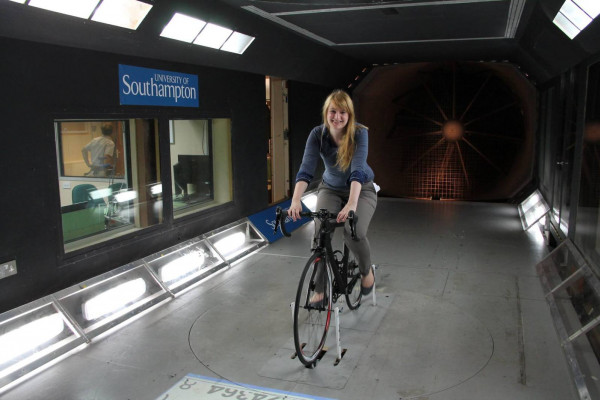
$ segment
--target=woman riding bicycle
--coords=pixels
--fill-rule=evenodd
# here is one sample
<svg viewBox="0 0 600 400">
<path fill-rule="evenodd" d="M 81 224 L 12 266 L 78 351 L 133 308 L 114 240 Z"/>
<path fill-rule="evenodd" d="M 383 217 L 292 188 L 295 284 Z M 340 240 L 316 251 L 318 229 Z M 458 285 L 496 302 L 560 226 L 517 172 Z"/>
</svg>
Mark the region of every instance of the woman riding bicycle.
<svg viewBox="0 0 600 400">
<path fill-rule="evenodd" d="M 374 174 L 371 168 L 367 165 L 368 145 L 368 128 L 356 122 L 353 103 L 349 95 L 341 90 L 335 90 L 327 98 L 323 106 L 323 124 L 314 128 L 310 133 L 306 145 L 301 166 L 297 175 L 293 198 L 287 214 L 294 220 L 301 218 L 299 214 L 302 210 L 301 198 L 313 177 L 319 156 L 324 160 L 325 169 L 317 194 L 317 210 L 324 208 L 332 212 L 338 212 L 337 221 L 342 222 L 346 220 L 350 211 L 355 211 L 358 217 L 356 228 L 356 239 L 352 241 L 350 230 L 347 226 L 344 231 L 344 240 L 357 260 L 361 273 L 361 291 L 363 295 L 369 294 L 374 286 L 374 277 L 371 265 L 370 245 L 366 235 L 370 221 L 376 209 L 377 197 L 375 186 L 373 182 Z M 320 222 L 315 219 L 315 238 L 319 231 Z M 312 303 L 322 299 L 311 299 Z"/>
</svg>

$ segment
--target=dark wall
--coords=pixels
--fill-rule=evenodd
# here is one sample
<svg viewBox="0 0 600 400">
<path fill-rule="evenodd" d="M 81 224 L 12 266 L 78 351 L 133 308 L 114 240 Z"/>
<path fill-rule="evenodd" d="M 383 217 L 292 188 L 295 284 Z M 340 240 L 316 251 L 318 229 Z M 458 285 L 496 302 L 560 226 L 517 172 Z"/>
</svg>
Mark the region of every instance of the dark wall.
<svg viewBox="0 0 600 400">
<path fill-rule="evenodd" d="M 16 259 L 19 274 L 0 280 L 0 313 L 7 310 L 105 272 L 189 238 L 222 226 L 266 207 L 265 129 L 265 76 L 63 47 L 0 38 L 0 51 L 3 57 L 0 67 L 0 84 L 2 91 L 0 115 L 3 144 L 0 148 L 3 193 L 0 197 L 1 220 L 0 227 L 0 262 Z M 53 121 L 57 118 L 159 118 L 161 168 L 167 172 L 169 167 L 168 119 L 173 118 L 206 118 L 227 117 L 232 119 L 232 146 L 234 201 L 218 208 L 176 221 L 167 217 L 164 223 L 96 246 L 74 255 L 63 252 L 56 152 Z M 200 106 L 196 109 L 164 107 L 119 106 L 118 69 L 119 63 L 199 75 Z M 163 184 L 170 187 L 170 174 L 162 172 Z M 254 171 L 249 176 L 245 171 Z"/>
<path fill-rule="evenodd" d="M 288 82 L 289 104 L 289 124 L 290 128 L 289 139 L 290 178 L 292 189 L 295 184 L 295 177 L 300 167 L 307 139 L 311 130 L 316 126 L 322 123 L 322 106 L 326 98 L 334 89 L 316 85 L 297 82 Z M 309 190 L 317 186 L 324 170 L 322 163 L 319 163 L 315 173 L 315 177 L 309 186 Z"/>
</svg>

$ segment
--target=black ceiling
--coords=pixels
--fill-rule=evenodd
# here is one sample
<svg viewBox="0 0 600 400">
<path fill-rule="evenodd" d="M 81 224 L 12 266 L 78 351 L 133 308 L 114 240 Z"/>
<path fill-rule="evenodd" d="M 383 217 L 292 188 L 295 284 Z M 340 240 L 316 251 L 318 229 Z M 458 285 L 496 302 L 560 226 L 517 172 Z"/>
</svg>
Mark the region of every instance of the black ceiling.
<svg viewBox="0 0 600 400">
<path fill-rule="evenodd" d="M 4 0 L 0 0 L 0 36 L 192 64 L 239 70 L 322 84 L 338 85 L 353 79 L 357 72 L 367 66 L 422 61 L 473 60 L 505 60 L 519 65 L 538 82 L 544 82 L 590 56 L 600 52 L 600 22 L 596 20 L 574 40 L 570 40 L 551 22 L 564 0 L 401 0 L 397 1 L 333 0 L 284 1 L 268 0 L 144 0 L 154 6 L 136 32 L 62 15 Z M 244 55 L 235 55 L 163 38 L 158 35 L 175 11 L 226 26 L 257 38 Z"/>
<path fill-rule="evenodd" d="M 225 2 L 253 13 L 350 55 L 354 55 L 354 48 L 384 46 L 391 44 L 464 40 L 501 39 L 514 37 L 514 29 L 518 24 L 525 1 L 487 0 L 403 1 L 380 1 L 376 2 L 354 1 L 292 1 L 286 2 L 280 1 L 224 0 Z"/>
</svg>

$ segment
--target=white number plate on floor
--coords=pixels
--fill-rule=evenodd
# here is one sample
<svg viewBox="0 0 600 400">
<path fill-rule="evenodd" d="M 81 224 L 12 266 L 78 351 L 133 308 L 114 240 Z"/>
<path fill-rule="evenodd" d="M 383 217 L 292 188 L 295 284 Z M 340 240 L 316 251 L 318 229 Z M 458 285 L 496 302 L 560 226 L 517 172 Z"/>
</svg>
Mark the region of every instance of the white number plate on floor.
<svg viewBox="0 0 600 400">
<path fill-rule="evenodd" d="M 256 386 L 236 383 L 225 380 L 206 377 L 198 375 L 189 374 L 168 391 L 155 400 L 191 400 L 206 399 L 210 400 L 215 399 L 258 400 L 334 400 L 321 397 L 281 391 L 280 390 L 264 388 Z"/>
</svg>

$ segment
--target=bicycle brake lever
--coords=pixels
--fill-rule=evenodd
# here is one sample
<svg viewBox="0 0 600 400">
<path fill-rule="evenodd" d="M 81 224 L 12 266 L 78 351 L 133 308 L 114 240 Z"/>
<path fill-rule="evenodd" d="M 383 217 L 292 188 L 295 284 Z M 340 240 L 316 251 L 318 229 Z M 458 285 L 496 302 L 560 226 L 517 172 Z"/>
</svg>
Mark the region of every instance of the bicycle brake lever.
<svg viewBox="0 0 600 400">
<path fill-rule="evenodd" d="M 276 234 L 280 223 L 281 212 L 281 208 L 279 207 L 276 208 L 276 213 L 275 224 L 273 230 L 273 234 Z"/>
<path fill-rule="evenodd" d="M 278 225 L 281 230 L 282 234 L 287 237 L 291 237 L 291 234 L 287 232 L 286 228 L 285 227 L 285 221 L 287 217 L 287 209 L 283 209 L 283 211 L 280 207 L 276 207 L 276 218 L 274 230 L 274 234 L 276 233 Z"/>
<path fill-rule="evenodd" d="M 354 211 L 350 210 L 348 214 L 348 218 L 350 226 L 351 234 L 351 238 L 356 241 L 358 240 L 356 233 L 356 224 L 358 217 L 355 213 Z"/>
</svg>

